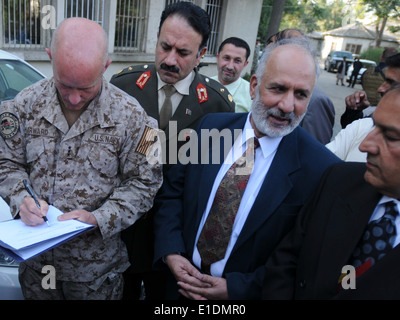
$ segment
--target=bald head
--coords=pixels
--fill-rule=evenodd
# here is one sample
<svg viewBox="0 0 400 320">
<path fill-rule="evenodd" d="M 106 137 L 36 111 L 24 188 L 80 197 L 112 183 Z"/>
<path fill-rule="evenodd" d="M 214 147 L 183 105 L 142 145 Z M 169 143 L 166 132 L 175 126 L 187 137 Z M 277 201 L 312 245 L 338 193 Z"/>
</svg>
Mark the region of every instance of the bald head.
<svg viewBox="0 0 400 320">
<path fill-rule="evenodd" d="M 57 28 L 53 36 L 51 48 L 51 58 L 54 63 L 60 58 L 61 58 L 75 64 L 80 63 L 87 65 L 100 64 L 104 67 L 107 61 L 108 55 L 108 43 L 106 34 L 102 27 L 96 22 L 83 18 L 70 18 L 63 21 Z"/>
<path fill-rule="evenodd" d="M 71 125 L 100 91 L 102 84 L 104 73 L 112 60 L 107 59 L 108 54 L 106 34 L 100 25 L 90 20 L 83 18 L 71 18 L 62 22 L 55 31 L 52 41 L 51 50 L 47 51 L 52 62 L 54 82 L 62 102 L 62 106 L 64 114 L 69 117 L 69 124 Z"/>
</svg>

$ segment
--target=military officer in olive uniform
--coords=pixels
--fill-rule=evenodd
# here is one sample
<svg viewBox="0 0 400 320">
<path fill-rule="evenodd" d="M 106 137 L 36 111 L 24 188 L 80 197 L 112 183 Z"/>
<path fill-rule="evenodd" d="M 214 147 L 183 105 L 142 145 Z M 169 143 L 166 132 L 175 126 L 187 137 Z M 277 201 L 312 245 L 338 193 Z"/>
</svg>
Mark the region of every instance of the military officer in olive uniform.
<svg viewBox="0 0 400 320">
<path fill-rule="evenodd" d="M 176 140 L 179 133 L 189 138 L 191 130 L 195 129 L 199 121 L 205 114 L 219 112 L 234 112 L 235 106 L 232 98 L 227 89 L 216 81 L 198 73 L 196 68 L 207 49 L 206 45 L 210 31 L 210 24 L 208 15 L 203 9 L 188 2 L 179 2 L 166 8 L 161 17 L 156 50 L 155 65 L 132 66 L 125 69 L 112 77 L 111 82 L 137 99 L 149 115 L 159 121 L 160 128 L 166 133 L 166 157 L 164 162 L 164 172 L 179 160 L 176 153 L 186 141 L 177 141 L 177 150 L 170 150 L 170 140 Z M 150 210 L 139 222 L 123 233 L 123 238 L 128 248 L 132 265 L 125 277 L 127 289 L 134 288 L 126 296 L 130 298 L 138 298 L 140 283 L 144 280 L 146 299 L 159 299 L 164 297 L 161 287 L 165 277 L 159 273 L 151 272 L 153 252 L 152 215 Z M 169 85 L 173 85 L 173 93 L 171 97 L 171 105 L 165 119 L 164 104 L 166 94 L 163 89 Z M 142 227 L 140 223 L 147 225 L 148 232 Z"/>
<path fill-rule="evenodd" d="M 58 218 L 62 220 L 75 219 L 95 225 L 96 228 L 22 263 L 19 270 L 21 286 L 25 299 L 121 299 L 123 290 L 123 272 L 130 266 L 127 251 L 121 237 L 121 230 L 127 228 L 152 207 L 153 200 L 162 182 L 162 164 L 151 164 L 148 151 L 151 133 L 158 130 L 156 121 L 148 116 L 135 99 L 106 81 L 102 75 L 111 61 L 107 56 L 107 40 L 103 29 L 95 22 L 81 18 L 70 18 L 62 22 L 54 33 L 51 50 L 47 50 L 53 65 L 53 77 L 40 81 L 20 92 L 14 100 L 2 102 L 0 106 L 0 193 L 8 203 L 14 217 L 19 216 L 24 223 L 33 227 L 43 222 L 50 203 L 65 213 Z M 56 285 L 55 290 L 42 288 L 42 268 L 47 265 L 54 266 Z M 24 187 L 23 179 L 28 179 L 39 198 L 39 209 Z"/>
</svg>

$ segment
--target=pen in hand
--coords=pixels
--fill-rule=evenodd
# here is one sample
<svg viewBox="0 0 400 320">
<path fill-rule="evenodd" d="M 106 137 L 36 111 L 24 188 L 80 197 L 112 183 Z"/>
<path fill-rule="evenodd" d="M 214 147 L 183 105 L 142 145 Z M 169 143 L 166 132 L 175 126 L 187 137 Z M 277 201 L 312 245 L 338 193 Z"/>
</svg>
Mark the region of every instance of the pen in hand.
<svg viewBox="0 0 400 320">
<path fill-rule="evenodd" d="M 25 178 L 23 182 L 26 189 L 30 195 L 34 200 L 38 208 L 41 209 L 40 204 L 33 190 L 29 184 L 29 183 Z M 47 223 L 48 226 L 50 226 L 48 220 L 46 216 L 42 216 L 43 220 Z"/>
</svg>

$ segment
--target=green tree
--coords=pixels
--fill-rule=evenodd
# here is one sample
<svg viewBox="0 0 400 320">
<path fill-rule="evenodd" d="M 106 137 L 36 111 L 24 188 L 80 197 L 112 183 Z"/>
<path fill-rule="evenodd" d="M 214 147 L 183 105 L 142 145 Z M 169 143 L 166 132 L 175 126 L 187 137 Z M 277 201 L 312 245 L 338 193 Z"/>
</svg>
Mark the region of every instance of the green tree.
<svg viewBox="0 0 400 320">
<path fill-rule="evenodd" d="M 325 31 L 342 26 L 343 12 L 347 2 L 344 0 L 338 0 L 328 3 L 328 0 L 315 0 L 311 1 L 305 0 L 286 0 L 284 1 L 264 0 L 258 32 L 258 36 L 261 40 L 263 42 L 272 34 L 279 30 L 290 28 L 295 28 L 307 33 L 314 31 Z M 273 11 L 277 9 L 276 2 L 280 2 L 280 9 L 283 9 L 282 19 L 271 19 L 271 16 L 276 18 Z"/>
<path fill-rule="evenodd" d="M 382 39 L 383 34 L 386 26 L 387 20 L 390 18 L 400 18 L 400 11 L 399 13 L 400 6 L 400 0 L 382 0 L 378 1 L 374 0 L 363 0 L 363 2 L 367 7 L 367 11 L 372 11 L 378 18 L 375 25 L 376 35 L 376 47 L 380 47 Z"/>
</svg>

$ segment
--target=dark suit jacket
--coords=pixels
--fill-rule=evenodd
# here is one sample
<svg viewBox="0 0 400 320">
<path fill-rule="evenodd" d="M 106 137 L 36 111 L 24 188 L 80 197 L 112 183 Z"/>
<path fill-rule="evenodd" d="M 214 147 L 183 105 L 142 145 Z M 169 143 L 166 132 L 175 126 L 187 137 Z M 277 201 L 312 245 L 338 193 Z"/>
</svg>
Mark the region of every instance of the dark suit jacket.
<svg viewBox="0 0 400 320">
<path fill-rule="evenodd" d="M 333 104 L 330 98 L 318 87 L 314 87 L 307 111 L 305 116 L 302 121 L 300 125 L 308 132 L 320 142 L 325 145 L 331 141 L 335 119 L 335 109 Z"/>
<path fill-rule="evenodd" d="M 382 196 L 369 184 L 364 180 L 365 164 L 359 163 L 341 163 L 330 168 L 312 199 L 304 208 L 300 214 L 295 227 L 282 242 L 267 264 L 263 298 L 270 299 L 400 299 L 400 274 L 399 270 L 400 256 L 400 250 L 399 245 L 374 266 L 356 279 L 356 290 L 348 289 L 344 290 L 338 282 L 343 266 L 348 265 L 350 257 L 358 243 L 378 202 Z"/>
<path fill-rule="evenodd" d="M 195 69 L 195 77 L 190 87 L 190 91 L 189 95 L 183 98 L 172 118 L 171 121 L 176 121 L 177 127 L 177 131 L 171 130 L 169 126 L 165 129 L 166 139 L 166 162 L 163 166 L 164 174 L 174 163 L 169 164 L 170 154 L 170 140 L 177 142 L 177 135 L 184 129 L 196 129 L 200 120 L 205 114 L 219 112 L 235 112 L 235 105 L 228 91 L 219 83 L 200 74 Z M 128 67 L 112 77 L 110 82 L 137 99 L 148 115 L 152 117 L 158 121 L 159 119 L 157 86 L 158 88 L 158 79 L 154 65 L 141 65 Z M 130 259 L 131 265 L 128 271 L 135 273 L 148 272 L 152 270 L 153 250 L 153 244 L 152 223 L 151 214 L 146 214 L 132 226 L 122 232 L 122 237 L 127 247 Z M 200 102 L 197 89 L 199 85 L 206 87 L 207 98 Z M 183 140 L 174 145 L 177 152 L 186 141 Z M 148 78 L 146 82 L 142 76 L 145 72 Z M 141 85 L 136 84 L 140 78 L 144 81 L 139 81 Z M 172 158 L 177 159 L 177 154 Z"/>
<path fill-rule="evenodd" d="M 265 272 L 264 266 L 269 255 L 282 238 L 293 226 L 297 213 L 313 192 L 326 168 L 340 160 L 301 128 L 297 128 L 282 140 L 268 173 L 230 257 L 227 262 L 223 275 L 227 280 L 230 299 L 261 299 L 261 287 Z M 182 253 L 191 260 L 197 230 L 216 176 L 223 161 L 223 156 L 218 164 L 199 164 L 177 165 L 170 169 L 155 202 L 155 265 L 163 265 L 162 258 L 169 253 Z M 248 114 L 219 114 L 205 116 L 197 129 L 227 129 L 231 130 L 243 128 Z M 213 155 L 213 150 L 198 150 L 200 158 L 202 152 L 209 151 L 209 160 Z M 222 140 L 220 154 L 223 155 L 223 138 Z"/>
</svg>

